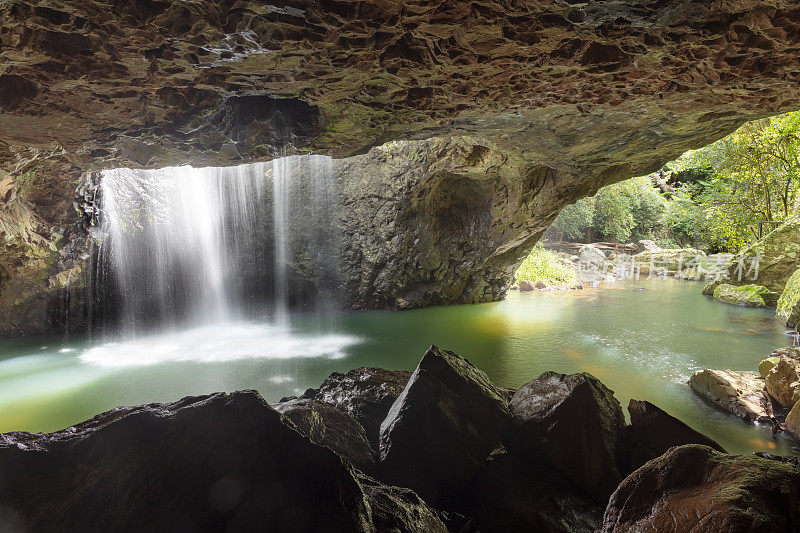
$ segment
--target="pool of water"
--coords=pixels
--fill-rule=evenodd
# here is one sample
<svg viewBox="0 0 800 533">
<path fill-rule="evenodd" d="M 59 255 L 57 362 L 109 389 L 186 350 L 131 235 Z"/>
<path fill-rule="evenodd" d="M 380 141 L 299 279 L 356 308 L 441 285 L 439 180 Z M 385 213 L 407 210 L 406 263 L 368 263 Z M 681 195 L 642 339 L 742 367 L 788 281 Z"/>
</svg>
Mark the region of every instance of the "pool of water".
<svg viewBox="0 0 800 533">
<path fill-rule="evenodd" d="M 486 372 L 498 385 L 517 387 L 547 370 L 569 373 L 587 370 L 614 390 L 624 408 L 630 398 L 649 400 L 720 442 L 731 452 L 767 451 L 784 454 L 800 453 L 791 437 L 773 437 L 766 425 L 749 425 L 713 410 L 692 394 L 685 382 L 694 371 L 704 368 L 754 370 L 760 359 L 788 341 L 771 311 L 723 305 L 699 294 L 701 283 L 669 280 L 622 281 L 582 291 L 522 294 L 512 292 L 504 302 L 475 305 L 438 307 L 406 312 L 354 312 L 337 315 L 333 326 L 321 331 L 318 320 L 297 318 L 290 329 L 258 324 L 226 324 L 115 342 L 85 339 L 48 339 L 0 340 L 0 430 L 54 431 L 116 406 L 175 400 L 187 395 L 256 388 L 269 402 L 316 386 L 332 372 L 365 366 L 412 370 L 430 343 L 458 352 Z"/>
</svg>

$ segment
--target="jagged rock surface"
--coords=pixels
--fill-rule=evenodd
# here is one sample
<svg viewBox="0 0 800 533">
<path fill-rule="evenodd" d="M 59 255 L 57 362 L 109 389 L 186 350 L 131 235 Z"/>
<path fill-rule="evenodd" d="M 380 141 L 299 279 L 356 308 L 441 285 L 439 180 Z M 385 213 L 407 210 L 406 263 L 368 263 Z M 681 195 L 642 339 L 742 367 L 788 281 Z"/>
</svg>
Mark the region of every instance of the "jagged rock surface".
<svg viewBox="0 0 800 533">
<path fill-rule="evenodd" d="M 800 472 L 796 467 L 760 457 L 722 454 L 705 446 L 689 445 L 670 449 L 667 453 L 645 465 L 625 479 L 611 497 L 605 512 L 602 533 L 637 531 L 680 532 L 691 531 L 743 531 L 776 532 L 795 531 L 800 525 Z"/>
<path fill-rule="evenodd" d="M 604 504 L 621 479 L 616 462 L 618 435 L 624 424 L 624 416 L 620 405 L 610 390 L 594 377 L 586 373 L 568 375 L 547 372 L 519 388 L 509 405 L 512 422 L 503 437 L 503 443 L 511 454 L 543 462 L 551 466 L 599 503 Z"/>
<path fill-rule="evenodd" d="M 432 346 L 425 354 L 381 426 L 380 441 L 380 469 L 383 480 L 412 488 L 431 504 L 447 508 L 456 505 L 461 498 L 461 493 L 484 460 L 497 445 L 508 418 L 508 405 L 506 399 L 483 372 L 457 354 Z"/>
<path fill-rule="evenodd" d="M 456 139 L 464 148 L 440 151 L 435 143 L 421 159 L 447 159 L 455 152 L 453 164 L 427 167 L 401 201 L 414 207 L 407 213 L 382 200 L 394 187 L 369 192 L 372 201 L 357 218 L 370 223 L 351 232 L 355 239 L 394 221 L 388 232 L 394 252 L 411 247 L 413 268 L 402 270 L 368 242 L 348 246 L 352 306 L 399 307 L 496 299 L 505 289 L 498 276 L 521 260 L 561 207 L 613 181 L 650 172 L 686 149 L 698 147 L 727 134 L 744 121 L 800 107 L 796 58 L 800 43 L 800 12 L 795 2 L 677 2 L 666 6 L 630 1 L 577 4 L 550 0 L 535 3 L 431 1 L 356 3 L 318 1 L 286 2 L 274 6 L 252 1 L 224 2 L 85 0 L 63 3 L 16 0 L 0 3 L 0 207 L 0 226 L 8 251 L 0 256 L 0 319 L 18 329 L 47 329 L 65 299 L 64 288 L 57 278 L 83 264 L 80 251 L 70 251 L 86 234 L 70 236 L 77 217 L 71 201 L 85 171 L 118 166 L 149 167 L 190 163 L 223 165 L 273 157 L 288 144 L 342 157 L 365 153 L 372 147 L 395 139 Z M 457 269 L 470 281 L 451 288 Z M 403 156 L 414 165 L 413 149 Z M 69 316 L 79 318 L 80 304 Z"/>
<path fill-rule="evenodd" d="M 763 395 L 764 381 L 757 373 L 748 371 L 717 370 L 705 369 L 692 375 L 688 382 L 692 391 L 714 407 L 722 411 L 738 417 L 746 421 L 753 422 L 766 418 Z"/>
</svg>

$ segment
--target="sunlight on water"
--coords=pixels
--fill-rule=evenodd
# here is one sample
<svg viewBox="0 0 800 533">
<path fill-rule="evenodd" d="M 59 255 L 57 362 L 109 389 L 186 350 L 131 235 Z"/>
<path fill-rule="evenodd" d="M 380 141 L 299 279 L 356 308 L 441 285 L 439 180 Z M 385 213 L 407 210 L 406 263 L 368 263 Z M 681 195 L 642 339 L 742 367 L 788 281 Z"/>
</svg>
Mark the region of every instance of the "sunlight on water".
<svg viewBox="0 0 800 533">
<path fill-rule="evenodd" d="M 286 327 L 262 324 L 220 324 L 195 328 L 175 333 L 155 335 L 122 342 L 106 343 L 90 349 L 79 355 L 79 360 L 84 363 L 101 367 L 123 367 L 156 365 L 167 362 L 185 362 L 218 363 L 246 359 L 337 358 L 345 357 L 346 349 L 359 341 L 355 336 L 332 334 L 314 336 L 297 335 Z"/>
</svg>

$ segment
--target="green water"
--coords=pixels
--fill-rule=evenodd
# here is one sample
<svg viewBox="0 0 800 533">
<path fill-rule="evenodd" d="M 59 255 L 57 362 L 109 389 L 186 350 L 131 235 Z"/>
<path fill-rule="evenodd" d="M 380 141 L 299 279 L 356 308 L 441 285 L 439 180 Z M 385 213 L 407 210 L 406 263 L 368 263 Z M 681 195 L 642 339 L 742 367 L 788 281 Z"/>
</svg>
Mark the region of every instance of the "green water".
<svg viewBox="0 0 800 533">
<path fill-rule="evenodd" d="M 775 348 L 788 344 L 782 328 L 767 310 L 748 309 L 717 303 L 699 294 L 701 283 L 662 280 L 619 283 L 571 293 L 510 294 L 504 302 L 476 305 L 439 307 L 407 312 L 352 312 L 337 316 L 335 333 L 321 334 L 300 318 L 289 332 L 255 324 L 225 325 L 113 344 L 87 340 L 67 342 L 57 339 L 0 340 L 0 430 L 50 431 L 63 428 L 115 406 L 176 400 L 186 395 L 254 388 L 270 401 L 317 386 L 329 373 L 364 366 L 412 370 L 429 344 L 436 344 L 467 357 L 500 385 L 518 387 L 547 369 L 566 373 L 589 371 L 614 390 L 624 408 L 630 398 L 649 400 L 720 442 L 731 452 L 767 451 L 784 454 L 797 454 L 795 442 L 786 436 L 772 437 L 766 425 L 749 425 L 711 409 L 691 393 L 685 381 L 696 370 L 704 368 L 756 369 L 757 362 Z"/>
</svg>

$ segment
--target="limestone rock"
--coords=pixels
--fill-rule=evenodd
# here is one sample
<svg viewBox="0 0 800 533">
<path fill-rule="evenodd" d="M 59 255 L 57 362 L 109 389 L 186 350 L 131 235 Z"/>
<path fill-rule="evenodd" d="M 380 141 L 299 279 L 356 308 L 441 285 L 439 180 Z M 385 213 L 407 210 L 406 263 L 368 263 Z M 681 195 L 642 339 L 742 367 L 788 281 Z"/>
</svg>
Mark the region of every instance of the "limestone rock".
<svg viewBox="0 0 800 533">
<path fill-rule="evenodd" d="M 367 439 L 364 429 L 361 424 L 349 415 L 330 404 L 313 400 L 296 399 L 274 404 L 272 407 L 293 422 L 297 428 L 313 442 L 329 448 L 364 472 L 372 472 L 376 462 L 376 455 Z"/>
<path fill-rule="evenodd" d="M 766 416 L 763 404 L 763 395 L 764 381 L 755 372 L 724 370 L 714 370 L 706 369 L 695 373 L 689 380 L 689 385 L 692 391 L 716 408 L 750 422 L 756 421 Z"/>
<path fill-rule="evenodd" d="M 713 297 L 722 302 L 740 306 L 753 307 L 767 307 L 775 304 L 777 300 L 776 294 L 765 287 L 751 284 L 739 286 L 724 283 L 717 286 L 714 290 Z"/>
<path fill-rule="evenodd" d="M 505 453 L 492 455 L 476 477 L 475 485 L 476 513 L 476 530 L 487 533 L 534 531 L 571 533 L 575 532 L 592 533 L 598 530 L 602 521 L 602 507 L 580 492 L 557 471 L 544 465 Z"/>
<path fill-rule="evenodd" d="M 728 271 L 728 278 L 730 283 L 742 284 L 747 283 L 757 283 L 779 294 L 783 291 L 788 280 L 800 266 L 800 217 L 792 216 L 776 229 L 768 233 L 760 240 L 739 252 L 732 261 Z M 755 257 L 759 258 L 756 271 L 754 261 Z"/>
<path fill-rule="evenodd" d="M 754 456 L 722 454 L 706 446 L 687 445 L 674 448 L 640 468 L 625 479 L 611 497 L 604 515 L 602 532 L 655 531 L 666 533 L 678 533 L 688 531 L 738 531 L 781 532 L 797 530 L 800 525 L 800 496 L 797 490 L 800 485 L 800 472 L 797 468 L 778 462 Z"/>
<path fill-rule="evenodd" d="M 671 447 L 689 444 L 701 444 L 725 453 L 725 449 L 714 440 L 693 429 L 680 420 L 672 416 L 649 402 L 631 399 L 629 403 L 628 410 L 630 414 L 631 425 L 625 428 L 622 446 L 623 450 L 616 455 L 624 457 L 623 465 L 625 473 L 633 472 L 647 462 L 663 454 Z"/>
<path fill-rule="evenodd" d="M 764 359 L 759 363 L 758 368 L 759 374 L 762 378 L 766 378 L 772 369 L 776 367 L 781 358 L 772 356 Z"/>
<path fill-rule="evenodd" d="M 624 416 L 620 405 L 610 390 L 594 377 L 586 373 L 568 375 L 546 372 L 521 387 L 510 402 L 511 424 L 503 438 L 503 444 L 510 453 L 545 463 L 557 470 L 597 502 L 603 504 L 621 479 L 615 460 L 616 448 L 619 431 L 624 425 Z"/>
<path fill-rule="evenodd" d="M 70 428 L 50 434 L 8 433 L 0 436 L 0 507 L 17 517 L 23 529 L 34 531 L 93 530 L 118 531 L 151 530 L 259 530 L 266 524 L 278 524 L 287 531 L 368 531 L 372 528 L 367 500 L 350 466 L 331 451 L 310 442 L 254 391 L 185 398 L 175 403 L 116 408 Z"/>
<path fill-rule="evenodd" d="M 653 240 L 644 239 L 639 241 L 637 247 L 640 252 L 660 251 L 662 248 L 656 244 Z"/>
<path fill-rule="evenodd" d="M 378 368 L 362 367 L 343 373 L 335 372 L 325 379 L 319 388 L 307 391 L 303 398 L 312 399 L 330 404 L 350 415 L 363 426 L 370 443 L 377 447 L 380 426 L 392 405 L 402 392 L 411 376 L 410 372 L 398 370 L 386 370 Z"/>
<path fill-rule="evenodd" d="M 785 357 L 780 357 L 777 364 L 770 371 L 765 378 L 765 385 L 767 392 L 785 408 L 792 408 L 800 398 L 800 375 L 798 372 L 798 367 L 800 363 L 796 360 Z"/>
<path fill-rule="evenodd" d="M 432 346 L 425 354 L 381 426 L 380 441 L 381 477 L 392 483 L 412 488 L 433 505 L 446 507 L 477 471 L 481 463 L 497 445 L 508 418 L 508 406 L 503 394 L 493 385 L 487 376 L 468 361 L 454 353 Z"/>
<path fill-rule="evenodd" d="M 717 287 L 723 283 L 722 281 L 718 280 L 716 281 L 712 281 L 706 284 L 702 290 L 702 294 L 708 296 L 713 296 L 714 292 Z"/>
<path fill-rule="evenodd" d="M 776 316 L 784 321 L 786 325 L 796 329 L 800 323 L 800 269 L 798 269 L 786 281 L 785 286 L 777 303 Z"/>
</svg>

